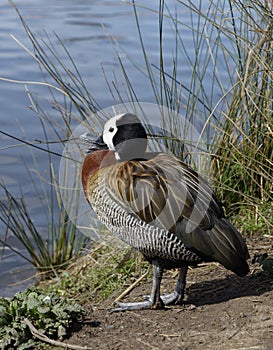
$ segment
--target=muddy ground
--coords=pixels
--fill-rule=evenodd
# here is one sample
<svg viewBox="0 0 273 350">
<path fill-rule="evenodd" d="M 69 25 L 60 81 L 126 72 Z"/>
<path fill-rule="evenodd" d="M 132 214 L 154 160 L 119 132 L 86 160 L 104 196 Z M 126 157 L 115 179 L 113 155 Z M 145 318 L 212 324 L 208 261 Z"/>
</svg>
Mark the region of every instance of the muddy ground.
<svg viewBox="0 0 273 350">
<path fill-rule="evenodd" d="M 67 342 L 87 347 L 91 349 L 105 350 L 150 349 L 170 350 L 181 349 L 219 349 L 223 350 L 240 349 L 273 349 L 273 276 L 272 271 L 264 271 L 259 264 L 251 264 L 251 273 L 243 278 L 238 277 L 216 264 L 205 264 L 189 271 L 187 281 L 186 300 L 185 305 L 169 307 L 164 310 L 151 310 L 131 311 L 119 313 L 110 313 L 111 303 L 122 291 L 117 292 L 111 299 L 97 305 L 87 302 L 86 307 L 89 311 L 89 318 L 79 331 L 75 332 Z M 255 252 L 259 254 L 266 252 L 272 257 L 273 250 L 272 246 L 273 242 L 271 236 L 263 239 L 253 239 L 248 242 L 252 258 Z M 151 283 L 150 279 L 144 281 L 127 296 L 124 300 L 141 300 L 141 296 L 150 292 Z M 176 275 L 174 271 L 165 273 L 162 285 L 162 292 L 169 292 L 174 288 Z"/>
</svg>

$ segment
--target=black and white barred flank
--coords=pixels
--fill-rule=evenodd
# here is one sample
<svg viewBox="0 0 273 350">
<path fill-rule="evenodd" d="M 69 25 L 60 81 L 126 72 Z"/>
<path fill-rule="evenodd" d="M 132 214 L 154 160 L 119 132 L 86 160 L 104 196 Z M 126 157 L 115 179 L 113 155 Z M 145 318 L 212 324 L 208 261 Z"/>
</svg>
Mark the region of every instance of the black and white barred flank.
<svg viewBox="0 0 273 350">
<path fill-rule="evenodd" d="M 138 250 L 150 260 L 159 258 L 172 261 L 175 266 L 180 266 L 182 261 L 186 261 L 190 264 L 191 262 L 196 263 L 201 261 L 200 257 L 193 252 L 186 248 L 185 244 L 174 234 L 165 229 L 150 225 L 141 220 L 133 213 L 128 212 L 128 208 L 124 208 L 118 203 L 112 200 L 107 190 L 99 186 L 94 190 L 92 201 L 92 206 L 103 224 L 115 235 L 123 241 Z"/>
</svg>

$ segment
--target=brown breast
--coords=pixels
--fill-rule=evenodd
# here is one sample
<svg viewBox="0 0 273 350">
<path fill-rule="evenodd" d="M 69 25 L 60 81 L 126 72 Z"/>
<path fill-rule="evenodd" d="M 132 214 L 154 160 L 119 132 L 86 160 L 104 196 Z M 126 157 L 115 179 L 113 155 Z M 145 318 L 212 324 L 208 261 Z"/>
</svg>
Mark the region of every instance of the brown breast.
<svg viewBox="0 0 273 350">
<path fill-rule="evenodd" d="M 105 150 L 99 150 L 101 151 L 96 151 L 88 155 L 84 160 L 82 168 L 82 182 L 83 188 L 86 196 L 87 198 L 87 193 L 88 189 L 87 187 L 88 181 L 98 170 L 109 166 L 117 163 L 113 151 Z"/>
</svg>

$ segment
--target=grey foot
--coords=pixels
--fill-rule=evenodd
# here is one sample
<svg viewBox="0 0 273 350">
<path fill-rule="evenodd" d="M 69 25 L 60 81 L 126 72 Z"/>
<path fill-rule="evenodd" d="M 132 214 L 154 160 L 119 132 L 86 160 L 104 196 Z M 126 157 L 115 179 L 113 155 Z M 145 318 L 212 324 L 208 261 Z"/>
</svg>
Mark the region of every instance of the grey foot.
<svg viewBox="0 0 273 350">
<path fill-rule="evenodd" d="M 121 302 L 115 303 L 115 307 L 111 309 L 111 312 L 115 312 L 126 311 L 134 310 L 153 309 L 163 309 L 165 305 L 164 306 L 164 302 L 160 299 L 160 300 L 156 302 L 152 302 L 150 297 L 148 300 L 141 302 L 129 302 L 123 303 Z"/>
<path fill-rule="evenodd" d="M 184 304 L 184 295 L 180 295 L 177 291 L 173 291 L 175 292 L 168 294 L 164 294 L 160 296 L 160 297 L 162 301 L 165 306 L 172 305 L 180 305 Z M 148 301 L 149 299 L 150 301 L 150 296 L 148 295 L 143 295 L 143 299 Z"/>
<path fill-rule="evenodd" d="M 138 302 L 128 302 L 124 303 L 120 302 L 115 303 L 115 307 L 111 309 L 111 312 L 118 312 L 123 311 L 136 310 L 149 309 L 153 306 L 152 305 L 151 301 L 147 300 L 148 301 Z"/>
<path fill-rule="evenodd" d="M 151 297 L 149 296 L 144 296 L 142 297 L 146 300 L 142 302 L 131 302 L 123 303 L 121 302 L 115 303 L 115 307 L 111 309 L 111 312 L 129 311 L 132 310 L 154 309 L 162 309 L 166 306 L 171 305 L 179 305 L 183 304 L 183 295 L 178 294 L 175 290 L 172 294 L 166 294 L 161 296 L 159 302 L 153 303 L 152 304 Z"/>
<path fill-rule="evenodd" d="M 183 298 L 184 300 L 184 295 L 181 295 L 175 291 L 173 293 L 169 294 L 162 295 L 161 298 L 164 304 L 164 305 L 168 306 L 169 305 L 182 305 L 184 303 Z"/>
</svg>

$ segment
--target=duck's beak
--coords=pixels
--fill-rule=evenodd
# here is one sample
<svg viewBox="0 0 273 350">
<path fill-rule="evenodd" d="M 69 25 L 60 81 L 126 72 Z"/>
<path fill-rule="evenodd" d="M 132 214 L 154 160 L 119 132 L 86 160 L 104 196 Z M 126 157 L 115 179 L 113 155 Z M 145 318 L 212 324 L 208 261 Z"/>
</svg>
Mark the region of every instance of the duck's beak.
<svg viewBox="0 0 273 350">
<path fill-rule="evenodd" d="M 87 133 L 83 134 L 79 137 L 85 142 L 91 146 L 87 149 L 86 153 L 91 153 L 99 150 L 108 149 L 108 146 L 104 143 L 102 135 L 98 137 L 98 138 L 94 140 L 91 135 L 92 134 Z"/>
</svg>

